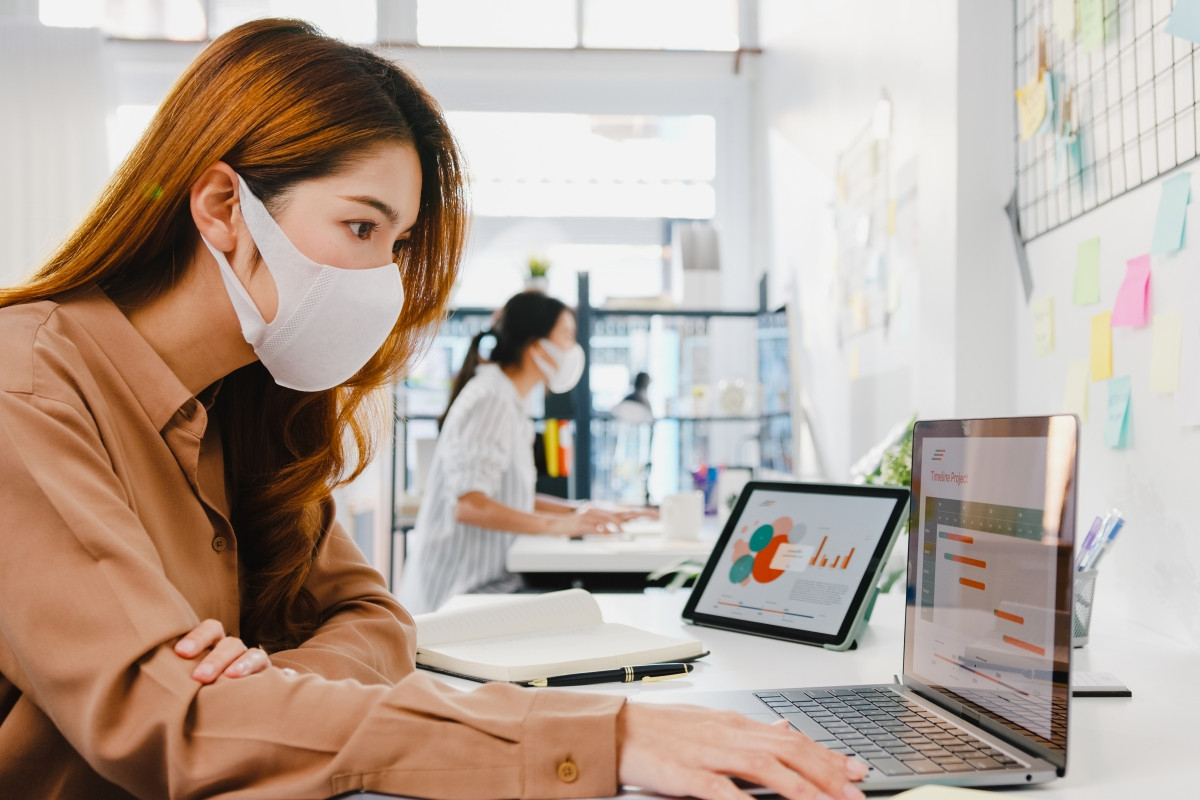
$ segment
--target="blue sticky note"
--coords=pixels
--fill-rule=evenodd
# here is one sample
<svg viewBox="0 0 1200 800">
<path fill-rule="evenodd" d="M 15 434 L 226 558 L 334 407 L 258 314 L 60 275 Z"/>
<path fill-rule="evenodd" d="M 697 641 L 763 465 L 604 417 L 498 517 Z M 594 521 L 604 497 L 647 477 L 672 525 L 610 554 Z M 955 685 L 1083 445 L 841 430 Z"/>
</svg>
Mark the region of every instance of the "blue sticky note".
<svg viewBox="0 0 1200 800">
<path fill-rule="evenodd" d="M 1131 392 L 1131 379 L 1127 376 L 1117 378 L 1113 378 L 1108 381 L 1108 403 L 1104 437 L 1106 445 L 1111 448 L 1124 448 Z"/>
<path fill-rule="evenodd" d="M 1162 190 L 1151 250 L 1151 254 L 1163 254 L 1173 252 L 1180 249 L 1182 245 L 1187 206 L 1190 198 L 1190 173 L 1183 172 L 1162 182 Z"/>
<path fill-rule="evenodd" d="M 1195 43 L 1200 43 L 1200 0 L 1177 0 L 1170 18 L 1165 28 L 1165 32 L 1169 35 L 1185 39 Z"/>
</svg>

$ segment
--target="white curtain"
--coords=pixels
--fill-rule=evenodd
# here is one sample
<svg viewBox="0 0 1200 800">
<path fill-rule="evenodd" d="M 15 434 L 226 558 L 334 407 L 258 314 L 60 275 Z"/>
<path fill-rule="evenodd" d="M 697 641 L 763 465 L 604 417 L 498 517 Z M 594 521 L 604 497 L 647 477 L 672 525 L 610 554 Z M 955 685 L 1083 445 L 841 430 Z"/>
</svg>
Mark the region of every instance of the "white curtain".
<svg viewBox="0 0 1200 800">
<path fill-rule="evenodd" d="M 12 285 L 37 266 L 77 224 L 100 190 L 107 175 L 106 103 L 102 33 L 96 29 L 49 28 L 31 20 L 0 19 L 0 285 Z"/>
</svg>

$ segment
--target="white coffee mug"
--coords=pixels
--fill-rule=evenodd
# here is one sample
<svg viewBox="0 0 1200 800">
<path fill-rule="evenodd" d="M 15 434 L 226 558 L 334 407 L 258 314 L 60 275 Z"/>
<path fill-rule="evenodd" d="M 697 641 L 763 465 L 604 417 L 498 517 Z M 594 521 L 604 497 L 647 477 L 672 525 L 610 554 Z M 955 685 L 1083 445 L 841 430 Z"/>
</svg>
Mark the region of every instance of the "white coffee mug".
<svg viewBox="0 0 1200 800">
<path fill-rule="evenodd" d="M 663 529 L 663 538 L 670 540 L 696 540 L 699 536 L 704 510 L 704 496 L 701 491 L 695 490 L 669 495 L 664 498 L 660 504 L 660 517 Z"/>
</svg>

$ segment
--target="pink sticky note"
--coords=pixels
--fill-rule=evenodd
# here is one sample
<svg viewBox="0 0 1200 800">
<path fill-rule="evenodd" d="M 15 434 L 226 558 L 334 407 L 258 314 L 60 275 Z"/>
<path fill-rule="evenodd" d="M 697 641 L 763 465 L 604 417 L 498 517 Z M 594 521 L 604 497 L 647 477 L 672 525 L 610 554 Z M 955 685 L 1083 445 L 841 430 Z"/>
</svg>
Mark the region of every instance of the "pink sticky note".
<svg viewBox="0 0 1200 800">
<path fill-rule="evenodd" d="M 1128 326 L 1141 326 L 1146 324 L 1150 277 L 1150 255 L 1144 255 L 1127 261 L 1127 272 L 1118 293 L 1111 320 L 1111 327 Z"/>
</svg>

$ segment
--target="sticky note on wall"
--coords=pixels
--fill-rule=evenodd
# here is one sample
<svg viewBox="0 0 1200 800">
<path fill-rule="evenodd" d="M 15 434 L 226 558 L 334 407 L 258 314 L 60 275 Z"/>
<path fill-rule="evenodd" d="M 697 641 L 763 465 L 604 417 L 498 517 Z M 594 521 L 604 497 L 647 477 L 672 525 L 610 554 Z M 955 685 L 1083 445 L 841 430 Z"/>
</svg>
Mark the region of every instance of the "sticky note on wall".
<svg viewBox="0 0 1200 800">
<path fill-rule="evenodd" d="M 1150 370 L 1150 390 L 1157 392 L 1174 393 L 1179 389 L 1180 362 L 1183 328 L 1182 314 L 1177 313 L 1164 313 L 1154 315 L 1153 332 L 1153 343 Z"/>
<path fill-rule="evenodd" d="M 1104 380 L 1112 377 L 1112 337 L 1111 324 L 1112 312 L 1106 312 L 1091 317 L 1091 340 L 1090 353 L 1091 375 L 1093 380 Z"/>
<path fill-rule="evenodd" d="M 1034 317 L 1034 333 L 1035 349 L 1038 356 L 1045 356 L 1054 351 L 1054 314 L 1052 297 L 1046 297 L 1035 300 L 1032 305 L 1032 309 Z"/>
<path fill-rule="evenodd" d="M 1104 37 L 1104 5 L 1103 0 L 1079 0 L 1078 11 L 1078 20 L 1082 39 L 1083 49 L 1088 52 L 1094 51 L 1103 45 Z M 1113 14 L 1117 12 L 1114 7 Z"/>
<path fill-rule="evenodd" d="M 1107 416 L 1105 430 L 1105 444 L 1111 448 L 1121 448 L 1126 447 L 1127 429 L 1131 392 L 1131 380 L 1127 375 L 1119 378 L 1113 378 L 1108 383 L 1108 393 Z"/>
<path fill-rule="evenodd" d="M 1183 243 L 1187 206 L 1190 200 L 1190 173 L 1183 172 L 1163 181 L 1151 249 L 1151 254 L 1164 254 L 1179 250 Z"/>
<path fill-rule="evenodd" d="M 1177 0 L 1172 13 L 1164 30 L 1168 35 L 1185 39 L 1195 43 L 1200 43 L 1200 0 Z"/>
<path fill-rule="evenodd" d="M 1100 241 L 1099 236 L 1079 242 L 1077 253 L 1077 260 L 1073 298 L 1074 305 L 1084 305 L 1099 302 L 1100 298 L 1100 274 L 1099 269 Z"/>
<path fill-rule="evenodd" d="M 1150 255 L 1144 255 L 1128 261 L 1126 275 L 1119 290 L 1112 314 L 1111 325 L 1115 327 L 1128 326 L 1141 326 L 1146 324 L 1150 281 Z"/>
<path fill-rule="evenodd" d="M 1015 94 L 1017 102 L 1021 141 L 1028 140 L 1041 126 L 1046 117 L 1048 84 L 1037 74 L 1024 86 L 1016 90 Z"/>
<path fill-rule="evenodd" d="M 1075 414 L 1085 423 L 1088 418 L 1088 365 L 1086 361 L 1073 358 L 1068 365 L 1063 407 L 1065 412 Z"/>
</svg>

